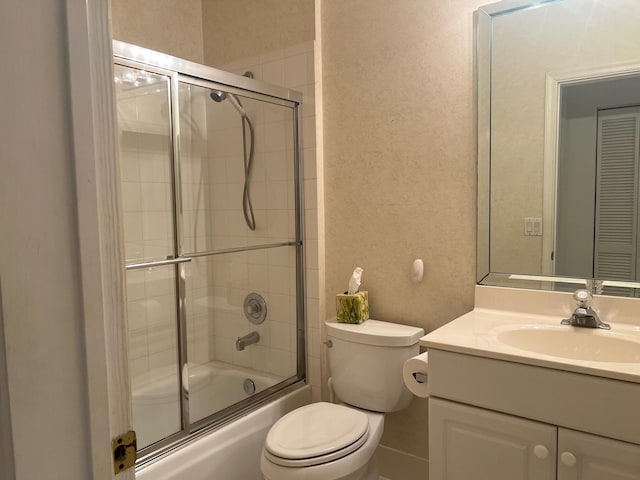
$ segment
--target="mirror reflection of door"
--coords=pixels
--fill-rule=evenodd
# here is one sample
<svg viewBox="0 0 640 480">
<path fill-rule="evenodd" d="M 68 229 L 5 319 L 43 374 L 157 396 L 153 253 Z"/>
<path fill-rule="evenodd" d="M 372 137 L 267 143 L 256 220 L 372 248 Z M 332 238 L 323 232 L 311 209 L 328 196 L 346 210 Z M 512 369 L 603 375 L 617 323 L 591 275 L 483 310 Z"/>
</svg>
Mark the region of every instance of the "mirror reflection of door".
<svg viewBox="0 0 640 480">
<path fill-rule="evenodd" d="M 637 280 L 638 264 L 637 238 L 638 188 L 637 174 L 638 136 L 635 140 L 633 167 L 629 166 L 628 157 L 622 174 L 620 165 L 623 145 L 619 144 L 621 131 L 615 131 L 619 122 L 618 115 L 639 117 L 640 93 L 640 75 L 631 75 L 565 85 L 561 86 L 556 200 L 556 236 L 554 254 L 554 274 L 559 275 L 586 278 L 601 278 L 625 280 Z M 634 186 L 633 194 L 622 190 L 621 179 Z M 627 108 L 636 108 L 633 116 Z M 627 134 L 625 142 L 634 142 Z M 600 131 L 607 137 L 599 140 Z M 627 237 L 620 236 L 625 227 Z M 631 176 L 629 168 L 636 168 Z M 633 249 L 633 255 L 627 255 Z"/>
<path fill-rule="evenodd" d="M 602 110 L 598 111 L 598 141 L 596 167 L 596 212 L 594 262 L 594 278 L 607 278 L 623 280 L 638 280 L 638 274 L 638 207 L 638 177 L 640 126 L 640 107 L 631 107 Z"/>
</svg>

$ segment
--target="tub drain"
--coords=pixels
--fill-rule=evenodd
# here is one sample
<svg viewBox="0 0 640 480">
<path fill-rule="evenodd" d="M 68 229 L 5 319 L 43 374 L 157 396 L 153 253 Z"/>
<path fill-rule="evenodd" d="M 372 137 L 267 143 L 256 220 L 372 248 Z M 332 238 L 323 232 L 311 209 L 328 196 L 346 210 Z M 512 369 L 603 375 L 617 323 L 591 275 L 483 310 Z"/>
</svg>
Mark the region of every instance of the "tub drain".
<svg viewBox="0 0 640 480">
<path fill-rule="evenodd" d="M 244 380 L 243 385 L 244 390 L 247 395 L 251 395 L 254 394 L 256 389 L 255 384 L 251 379 L 248 378 Z"/>
</svg>

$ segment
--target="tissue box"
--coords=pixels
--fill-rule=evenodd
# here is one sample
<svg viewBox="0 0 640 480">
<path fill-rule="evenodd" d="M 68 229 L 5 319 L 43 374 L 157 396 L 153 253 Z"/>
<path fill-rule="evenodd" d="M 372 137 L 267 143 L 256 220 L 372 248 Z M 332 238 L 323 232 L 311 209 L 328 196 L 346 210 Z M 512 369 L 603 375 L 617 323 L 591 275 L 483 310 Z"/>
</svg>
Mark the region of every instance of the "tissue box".
<svg viewBox="0 0 640 480">
<path fill-rule="evenodd" d="M 336 294 L 336 300 L 337 320 L 339 323 L 360 324 L 369 319 L 368 291 L 361 291 L 354 294 Z"/>
</svg>

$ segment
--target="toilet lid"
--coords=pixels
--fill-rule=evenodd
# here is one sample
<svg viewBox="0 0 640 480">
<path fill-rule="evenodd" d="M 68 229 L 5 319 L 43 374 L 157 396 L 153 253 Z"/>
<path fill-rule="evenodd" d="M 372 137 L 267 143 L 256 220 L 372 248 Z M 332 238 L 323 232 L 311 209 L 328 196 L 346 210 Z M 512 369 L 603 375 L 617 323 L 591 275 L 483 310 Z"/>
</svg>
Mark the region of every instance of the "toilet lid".
<svg viewBox="0 0 640 480">
<path fill-rule="evenodd" d="M 265 445 L 266 452 L 271 460 L 281 465 L 300 466 L 322 463 L 340 458 L 356 450 L 365 442 L 368 437 L 369 424 L 367 415 L 363 412 L 340 405 L 323 402 L 318 402 L 294 410 L 277 421 L 268 433 Z"/>
</svg>

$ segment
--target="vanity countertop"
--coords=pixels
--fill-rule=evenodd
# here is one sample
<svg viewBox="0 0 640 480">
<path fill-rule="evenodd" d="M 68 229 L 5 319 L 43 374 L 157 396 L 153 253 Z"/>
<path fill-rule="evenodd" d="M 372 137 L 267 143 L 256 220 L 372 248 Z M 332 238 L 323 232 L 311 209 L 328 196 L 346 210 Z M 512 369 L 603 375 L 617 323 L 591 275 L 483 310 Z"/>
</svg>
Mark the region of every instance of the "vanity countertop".
<svg viewBox="0 0 640 480">
<path fill-rule="evenodd" d="M 419 343 L 428 349 L 436 349 L 574 372 L 636 383 L 640 383 L 640 326 L 621 322 L 612 322 L 610 331 L 559 325 L 563 315 L 544 315 L 476 307 L 475 309 L 421 338 Z"/>
</svg>

